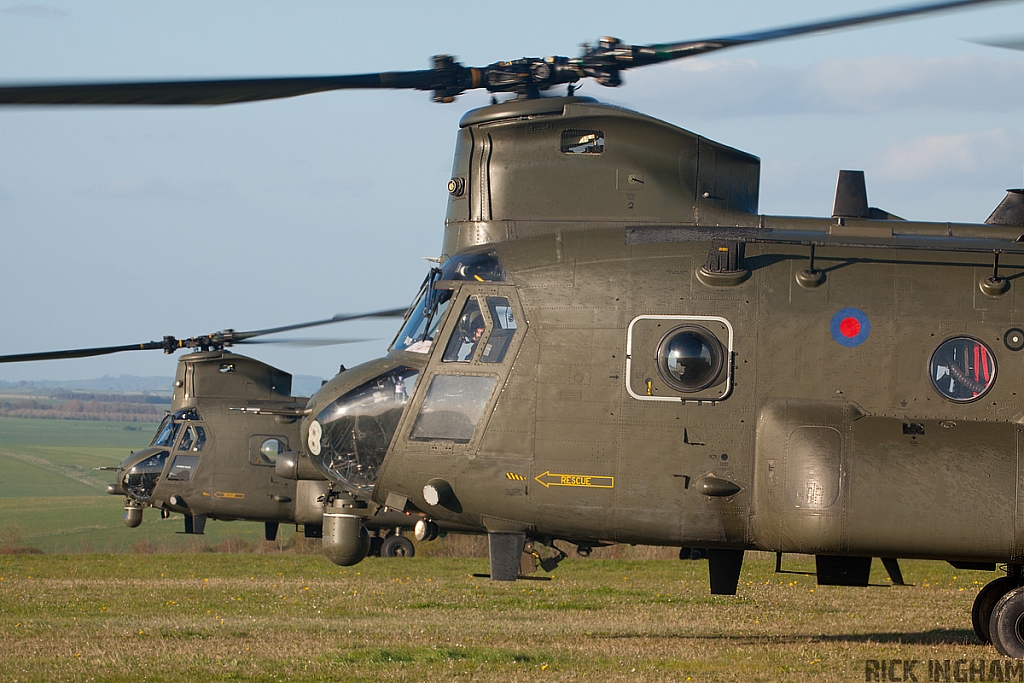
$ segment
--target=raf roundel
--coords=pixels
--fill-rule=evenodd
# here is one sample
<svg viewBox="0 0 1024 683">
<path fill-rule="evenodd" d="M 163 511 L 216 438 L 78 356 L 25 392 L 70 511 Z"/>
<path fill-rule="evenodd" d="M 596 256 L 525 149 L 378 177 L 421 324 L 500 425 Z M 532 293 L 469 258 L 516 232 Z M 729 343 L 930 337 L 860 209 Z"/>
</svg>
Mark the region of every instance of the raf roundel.
<svg viewBox="0 0 1024 683">
<path fill-rule="evenodd" d="M 864 312 L 856 308 L 844 308 L 837 312 L 831 320 L 830 329 L 833 339 L 842 346 L 851 347 L 859 346 L 867 339 L 870 333 L 870 321 Z"/>
</svg>

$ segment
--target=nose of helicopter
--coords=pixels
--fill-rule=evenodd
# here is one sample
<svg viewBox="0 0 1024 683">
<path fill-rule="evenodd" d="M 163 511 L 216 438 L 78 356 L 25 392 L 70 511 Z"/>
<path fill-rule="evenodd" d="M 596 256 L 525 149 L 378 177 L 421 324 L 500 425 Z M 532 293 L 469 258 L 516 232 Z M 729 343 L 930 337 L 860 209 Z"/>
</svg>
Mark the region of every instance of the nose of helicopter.
<svg viewBox="0 0 1024 683">
<path fill-rule="evenodd" d="M 302 424 L 303 447 L 310 460 L 328 480 L 337 482 L 351 493 L 363 496 L 372 494 L 378 470 L 387 452 L 420 370 L 390 358 L 386 358 L 367 363 L 340 374 L 321 388 L 310 400 L 311 413 Z"/>
<path fill-rule="evenodd" d="M 150 447 L 135 452 L 123 461 L 120 466 L 119 481 L 114 485 L 120 487 L 127 497 L 139 503 L 146 503 L 150 500 L 170 452 L 166 449 L 159 447 Z"/>
</svg>

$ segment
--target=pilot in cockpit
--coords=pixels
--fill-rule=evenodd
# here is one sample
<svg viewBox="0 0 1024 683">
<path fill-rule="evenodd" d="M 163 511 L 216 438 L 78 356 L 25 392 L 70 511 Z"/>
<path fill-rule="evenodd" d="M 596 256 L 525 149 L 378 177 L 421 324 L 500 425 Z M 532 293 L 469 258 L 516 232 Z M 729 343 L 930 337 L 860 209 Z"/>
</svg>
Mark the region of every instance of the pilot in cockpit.
<svg viewBox="0 0 1024 683">
<path fill-rule="evenodd" d="M 445 361 L 467 362 L 472 359 L 481 337 L 485 329 L 485 322 L 475 300 L 471 300 L 466 307 L 447 347 L 443 359 Z"/>
</svg>

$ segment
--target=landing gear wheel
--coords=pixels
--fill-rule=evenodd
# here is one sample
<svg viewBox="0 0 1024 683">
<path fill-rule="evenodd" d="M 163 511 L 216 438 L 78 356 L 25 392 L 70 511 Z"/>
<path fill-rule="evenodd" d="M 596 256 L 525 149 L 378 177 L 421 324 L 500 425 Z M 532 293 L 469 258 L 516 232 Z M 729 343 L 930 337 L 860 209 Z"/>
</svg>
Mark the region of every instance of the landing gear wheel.
<svg viewBox="0 0 1024 683">
<path fill-rule="evenodd" d="M 374 536 L 370 537 L 370 544 L 368 554 L 371 557 L 381 557 L 381 551 L 384 539 L 383 539 L 378 536 Z"/>
<path fill-rule="evenodd" d="M 995 649 L 1002 655 L 1017 659 L 1024 659 L 1024 587 L 1016 587 L 1001 598 L 993 609 L 990 624 L 990 635 Z"/>
<path fill-rule="evenodd" d="M 991 616 L 995 606 L 1003 596 L 1018 586 L 1018 580 L 1007 576 L 993 580 L 981 589 L 974 602 L 972 610 L 972 624 L 975 632 L 981 642 L 985 644 L 991 643 L 990 626 Z"/>
<path fill-rule="evenodd" d="M 381 546 L 380 553 L 380 557 L 413 557 L 415 554 L 415 550 L 411 541 L 403 536 L 391 536 L 384 540 Z"/>
</svg>

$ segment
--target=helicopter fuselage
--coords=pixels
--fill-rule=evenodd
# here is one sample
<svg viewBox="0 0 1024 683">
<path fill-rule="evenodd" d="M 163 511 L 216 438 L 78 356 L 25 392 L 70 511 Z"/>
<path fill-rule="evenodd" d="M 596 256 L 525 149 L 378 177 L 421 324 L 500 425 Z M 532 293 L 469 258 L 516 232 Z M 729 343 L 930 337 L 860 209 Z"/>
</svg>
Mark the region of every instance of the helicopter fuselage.
<svg viewBox="0 0 1024 683">
<path fill-rule="evenodd" d="M 907 222 L 874 208 L 821 219 L 758 215 L 758 159 L 637 113 L 579 98 L 512 101 L 468 113 L 463 120 L 456 152 L 442 261 L 485 255 L 500 265 L 483 277 L 457 265 L 428 284 L 447 302 L 443 321 L 428 340 L 397 339 L 390 356 L 366 371 L 340 375 L 312 398 L 302 445 L 326 474 L 344 486 L 347 474 L 327 463 L 332 443 L 309 436 L 309 425 L 328 405 L 379 370 L 404 367 L 415 382 L 372 483 L 377 504 L 502 534 L 593 543 L 616 542 L 811 553 L 822 556 L 914 557 L 985 563 L 1024 560 L 1024 518 L 1019 518 L 1017 441 L 1024 408 L 1017 394 L 1024 367 L 1024 333 L 1011 282 L 1024 268 L 1020 226 Z M 475 318 L 486 329 L 470 338 L 465 327 Z M 992 272 L 995 252 L 1004 277 Z"/>
</svg>

